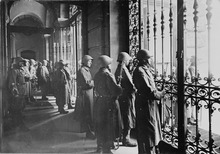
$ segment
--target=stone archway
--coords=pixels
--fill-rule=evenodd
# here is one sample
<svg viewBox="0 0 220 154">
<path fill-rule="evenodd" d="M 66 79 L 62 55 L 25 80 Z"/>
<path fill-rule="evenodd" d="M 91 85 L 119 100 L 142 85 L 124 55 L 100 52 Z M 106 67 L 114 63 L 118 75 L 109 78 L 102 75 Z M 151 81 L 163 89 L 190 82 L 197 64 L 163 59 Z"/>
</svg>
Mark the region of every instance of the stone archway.
<svg viewBox="0 0 220 154">
<path fill-rule="evenodd" d="M 23 50 L 25 51 L 21 51 L 21 57 L 25 58 L 26 59 L 32 59 L 36 60 L 36 52 L 31 50 Z"/>
</svg>

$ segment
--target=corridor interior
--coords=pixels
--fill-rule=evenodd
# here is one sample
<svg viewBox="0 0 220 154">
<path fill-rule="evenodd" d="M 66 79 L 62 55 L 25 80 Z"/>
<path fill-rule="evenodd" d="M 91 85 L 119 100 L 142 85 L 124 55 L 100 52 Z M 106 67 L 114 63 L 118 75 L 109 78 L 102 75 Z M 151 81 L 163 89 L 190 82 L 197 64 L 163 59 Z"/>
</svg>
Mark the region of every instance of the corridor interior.
<svg viewBox="0 0 220 154">
<path fill-rule="evenodd" d="M 5 131 L 3 139 L 3 153 L 72 153 L 76 154 L 91 153 L 95 153 L 96 149 L 96 140 L 91 140 L 87 139 L 85 133 L 79 133 L 79 123 L 74 118 L 74 109 L 69 109 L 69 114 L 59 114 L 57 107 L 55 103 L 55 98 L 52 96 L 48 96 L 49 100 L 47 101 L 42 101 L 37 95 L 37 100 L 38 106 L 33 107 L 29 105 L 26 108 L 24 112 L 25 121 L 25 125 L 29 128 L 29 131 L 25 131 L 15 128 L 11 128 Z M 138 152 L 137 147 L 123 147 L 120 142 L 118 150 L 111 150 L 115 154 L 137 154 Z M 117 145 L 117 143 L 114 144 Z"/>
</svg>

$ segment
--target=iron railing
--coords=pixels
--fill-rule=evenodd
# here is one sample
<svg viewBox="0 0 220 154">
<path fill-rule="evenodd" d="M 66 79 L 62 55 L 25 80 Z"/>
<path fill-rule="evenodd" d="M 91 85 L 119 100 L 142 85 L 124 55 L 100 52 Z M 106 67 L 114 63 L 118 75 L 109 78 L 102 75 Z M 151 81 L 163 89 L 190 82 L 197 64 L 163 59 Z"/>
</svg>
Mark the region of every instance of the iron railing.
<svg viewBox="0 0 220 154">
<path fill-rule="evenodd" d="M 220 153 L 220 132 L 217 124 L 220 113 L 220 77 L 213 69 L 215 58 L 213 58 L 216 53 L 213 48 L 214 35 L 219 35 L 217 31 L 213 31 L 212 28 L 217 20 L 217 13 L 213 13 L 211 10 L 220 5 L 220 1 L 204 0 L 189 0 L 178 2 L 171 0 L 130 0 L 129 6 L 130 32 L 130 55 L 135 56 L 139 48 L 144 48 L 149 49 L 154 56 L 155 80 L 159 90 L 166 89 L 166 97 L 161 101 L 162 107 L 162 116 L 161 116 L 163 135 L 163 140 L 175 146 L 180 148 L 180 144 L 184 143 L 185 153 Z M 183 132 L 186 127 L 186 138 L 179 136 L 181 130 Z M 180 97 L 183 97 L 184 102 L 182 105 Z M 184 142 L 179 141 L 183 138 Z M 211 18 L 216 15 L 215 19 Z M 181 61 L 183 59 L 183 67 Z M 183 92 L 180 94 L 181 88 Z M 183 51 L 178 50 L 183 48 Z M 184 126 L 183 129 L 179 126 Z M 178 31 L 182 32 L 180 35 Z"/>
</svg>

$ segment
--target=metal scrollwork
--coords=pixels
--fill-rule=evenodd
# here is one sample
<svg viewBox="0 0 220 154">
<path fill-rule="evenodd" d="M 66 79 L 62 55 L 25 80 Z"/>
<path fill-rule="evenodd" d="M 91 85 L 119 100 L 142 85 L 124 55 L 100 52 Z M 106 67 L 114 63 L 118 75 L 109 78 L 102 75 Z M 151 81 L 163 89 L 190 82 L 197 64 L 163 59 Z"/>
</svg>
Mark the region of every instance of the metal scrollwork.
<svg viewBox="0 0 220 154">
<path fill-rule="evenodd" d="M 134 57 L 138 51 L 139 49 L 139 17 L 140 19 L 139 14 L 139 1 L 137 0 L 130 0 L 129 3 L 129 48 L 131 57 Z"/>
</svg>

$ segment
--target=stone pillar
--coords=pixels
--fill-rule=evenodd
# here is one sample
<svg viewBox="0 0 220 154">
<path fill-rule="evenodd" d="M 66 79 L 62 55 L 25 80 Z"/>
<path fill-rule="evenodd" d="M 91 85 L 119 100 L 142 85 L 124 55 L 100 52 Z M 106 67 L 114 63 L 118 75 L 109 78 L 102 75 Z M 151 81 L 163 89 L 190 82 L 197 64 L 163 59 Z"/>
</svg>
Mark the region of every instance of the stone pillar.
<svg viewBox="0 0 220 154">
<path fill-rule="evenodd" d="M 4 80 L 5 74 L 4 76 L 5 71 L 4 67 L 4 58 L 5 60 L 4 53 L 5 49 L 6 51 L 5 44 L 5 29 L 6 31 L 5 24 L 5 3 L 1 1 L 0 2 L 0 38 L 1 36 L 0 43 L 0 49 L 1 53 L 0 56 L 0 154 L 2 151 L 2 146 L 3 130 L 3 111 L 4 111 L 3 106 L 4 98 L 3 100 L 4 91 L 4 87 L 3 89 L 4 84 Z"/>
<path fill-rule="evenodd" d="M 15 44 L 15 40 L 16 38 L 14 33 L 10 33 L 10 51 L 9 51 L 11 55 L 11 57 L 16 57 L 17 56 Z"/>
<path fill-rule="evenodd" d="M 117 65 L 117 61 L 118 53 L 124 51 L 129 53 L 129 37 L 128 18 L 128 2 L 126 1 L 110 1 L 109 7 L 110 15 L 110 25 L 109 29 L 110 33 L 109 32 L 110 38 L 110 57 L 114 59 L 113 61 L 112 70 L 113 74 L 115 72 Z"/>
<path fill-rule="evenodd" d="M 49 41 L 50 37 L 49 39 L 50 35 L 49 34 L 45 34 L 44 36 L 45 40 L 45 59 L 48 60 L 49 60 L 49 57 L 50 49 Z"/>
</svg>

